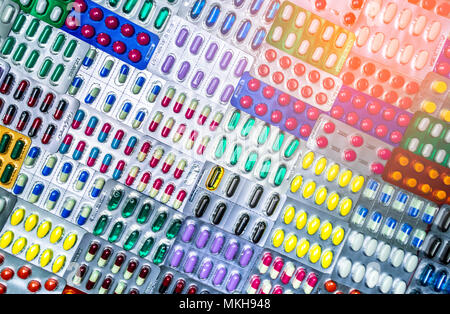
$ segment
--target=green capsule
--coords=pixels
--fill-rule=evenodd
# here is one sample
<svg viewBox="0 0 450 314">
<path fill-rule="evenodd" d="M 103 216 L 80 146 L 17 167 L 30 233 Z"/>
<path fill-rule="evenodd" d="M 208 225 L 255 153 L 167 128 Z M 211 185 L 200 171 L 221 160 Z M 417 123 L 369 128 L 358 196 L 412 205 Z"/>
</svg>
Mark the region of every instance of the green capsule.
<svg viewBox="0 0 450 314">
<path fill-rule="evenodd" d="M 111 243 L 117 242 L 122 233 L 124 227 L 123 222 L 120 221 L 115 223 L 109 235 L 108 240 Z"/>
<path fill-rule="evenodd" d="M 3 154 L 7 152 L 11 139 L 11 136 L 8 134 L 4 134 L 1 139 L 0 142 L 0 153 Z"/>
<path fill-rule="evenodd" d="M 286 149 L 284 153 L 284 157 L 287 158 L 289 158 L 294 154 L 298 147 L 300 143 L 297 139 L 293 139 Z"/>
<path fill-rule="evenodd" d="M 240 119 L 240 115 L 241 115 L 239 111 L 237 110 L 235 110 L 230 118 L 229 122 L 228 123 L 228 130 L 231 131 L 235 130 L 238 124 Z"/>
<path fill-rule="evenodd" d="M 11 29 L 14 33 L 19 33 L 24 24 L 26 20 L 26 19 L 25 15 L 21 14 L 19 14 L 16 18 Z"/>
<path fill-rule="evenodd" d="M 42 31 L 39 37 L 38 42 L 43 45 L 46 45 L 52 33 L 52 27 L 49 25 L 47 25 Z"/>
<path fill-rule="evenodd" d="M 58 64 L 53 72 L 52 76 L 51 77 L 51 81 L 54 82 L 58 82 L 64 72 L 65 69 L 63 64 Z"/>
<path fill-rule="evenodd" d="M 133 215 L 134 212 L 136 208 L 138 201 L 139 200 L 135 197 L 129 197 L 126 202 L 124 207 L 123 208 L 122 213 L 122 217 L 127 218 Z"/>
<path fill-rule="evenodd" d="M 226 150 L 227 140 L 225 136 L 219 141 L 219 142 L 216 148 L 215 153 L 215 158 L 218 159 L 222 158 L 222 157 Z"/>
<path fill-rule="evenodd" d="M 121 0 L 109 0 L 108 2 L 111 7 L 115 8 L 119 2 Z"/>
<path fill-rule="evenodd" d="M 51 59 L 47 58 L 43 63 L 39 72 L 39 77 L 41 78 L 45 78 L 47 76 L 51 69 L 53 65 L 53 61 L 52 63 Z"/>
<path fill-rule="evenodd" d="M 107 208 L 111 211 L 117 209 L 120 203 L 124 193 L 123 189 L 117 188 L 116 189 L 115 188 L 111 194 L 111 195 L 110 199 L 107 204 Z"/>
<path fill-rule="evenodd" d="M 25 142 L 21 140 L 18 140 L 14 146 L 10 156 L 13 160 L 17 160 L 21 157 L 23 150 L 25 146 Z"/>
<path fill-rule="evenodd" d="M 274 185 L 276 186 L 280 186 L 282 183 L 285 177 L 287 169 L 286 168 L 284 165 L 281 165 L 278 169 L 274 179 Z"/>
<path fill-rule="evenodd" d="M 77 41 L 75 40 L 71 40 L 66 47 L 63 54 L 65 58 L 70 59 L 73 55 L 77 47 Z"/>
<path fill-rule="evenodd" d="M 143 244 L 140 250 L 139 251 L 139 256 L 145 258 L 150 252 L 155 242 L 154 238 L 150 237 L 146 239 L 146 240 Z"/>
<path fill-rule="evenodd" d="M 18 63 L 18 62 L 22 61 L 23 57 L 24 56 L 27 49 L 27 48 L 26 44 L 22 43 L 18 45 L 13 56 L 13 60 Z"/>
<path fill-rule="evenodd" d="M 128 237 L 124 243 L 123 248 L 128 251 L 134 248 L 140 236 L 140 232 L 138 230 L 134 230 Z"/>
<path fill-rule="evenodd" d="M 26 31 L 26 36 L 31 38 L 32 37 L 35 35 L 37 30 L 38 30 L 39 26 L 39 19 L 33 19 L 29 25 L 27 30 Z"/>
<path fill-rule="evenodd" d="M 163 211 L 157 216 L 152 225 L 152 231 L 156 233 L 156 232 L 160 231 L 160 230 L 164 225 L 167 219 L 167 212 Z"/>
<path fill-rule="evenodd" d="M 25 64 L 25 67 L 30 70 L 32 70 L 34 67 L 39 58 L 40 54 L 38 50 L 33 50 L 30 54 Z"/>
<path fill-rule="evenodd" d="M 230 157 L 230 164 L 234 166 L 235 165 L 238 163 L 242 150 L 242 146 L 240 144 L 236 144 L 234 147 L 233 151 Z"/>
<path fill-rule="evenodd" d="M 129 13 L 133 10 L 137 2 L 137 0 L 126 0 L 126 2 L 122 9 L 124 13 L 128 14 Z"/>
<path fill-rule="evenodd" d="M 106 215 L 102 215 L 98 220 L 93 230 L 93 234 L 97 236 L 102 235 L 104 232 L 108 222 L 108 216 Z"/>
<path fill-rule="evenodd" d="M 150 14 L 153 7 L 153 0 L 145 0 L 145 1 L 139 13 L 138 18 L 141 22 L 145 22 L 148 17 Z"/>
<path fill-rule="evenodd" d="M 163 262 L 165 258 L 166 254 L 168 250 L 168 246 L 164 243 L 162 243 L 158 248 L 155 254 L 153 259 L 153 263 L 157 265 Z"/>
<path fill-rule="evenodd" d="M 137 221 L 139 224 L 143 224 L 146 223 L 151 213 L 152 209 L 151 203 L 144 203 L 141 208 L 139 213 L 137 217 Z"/>
<path fill-rule="evenodd" d="M 271 159 L 267 159 L 263 162 L 259 175 L 261 179 L 265 179 L 269 173 L 271 165 Z"/>
<path fill-rule="evenodd" d="M 0 178 L 1 183 L 6 184 L 10 183 L 8 182 L 10 181 L 15 169 L 14 166 L 15 165 L 9 164 L 4 168 L 4 170 Z"/>
<path fill-rule="evenodd" d="M 272 148 L 273 151 L 276 152 L 280 151 L 281 148 L 283 144 L 284 138 L 284 133 L 280 133 L 282 132 L 278 133 L 277 137 L 274 142 Z"/>
<path fill-rule="evenodd" d="M 246 137 L 247 137 L 255 123 L 255 119 L 253 118 L 249 118 L 244 125 L 241 131 L 241 136 L 245 138 Z"/>
<path fill-rule="evenodd" d="M 174 239 L 177 236 L 182 224 L 182 222 L 180 219 L 176 219 L 174 220 L 173 220 L 171 225 L 169 227 L 166 234 L 167 239 L 172 240 L 170 239 Z"/>
<path fill-rule="evenodd" d="M 66 38 L 61 32 L 56 38 L 53 44 L 52 48 L 52 52 L 57 53 L 59 53 L 61 50 L 66 40 Z"/>
<path fill-rule="evenodd" d="M 169 15 L 170 11 L 167 7 L 163 7 L 159 12 L 155 20 L 154 25 L 155 29 L 159 30 L 162 28 L 166 21 Z"/>
<path fill-rule="evenodd" d="M 252 171 L 253 168 L 258 158 L 258 154 L 255 152 L 251 152 L 248 157 L 244 167 L 245 171 L 249 172 Z"/>
<path fill-rule="evenodd" d="M 97 53 L 97 52 L 94 48 L 90 48 L 86 54 L 86 58 L 88 59 L 95 60 Z"/>
<path fill-rule="evenodd" d="M 4 42 L 3 47 L 2 45 L 1 51 L 2 55 L 7 56 L 8 54 L 9 56 L 12 51 L 16 42 L 15 38 L 13 37 L 8 37 Z"/>
<path fill-rule="evenodd" d="M 258 141 L 257 139 L 258 145 L 263 145 L 265 143 L 269 136 L 270 132 L 270 127 L 266 125 L 264 125 L 258 137 Z"/>
</svg>

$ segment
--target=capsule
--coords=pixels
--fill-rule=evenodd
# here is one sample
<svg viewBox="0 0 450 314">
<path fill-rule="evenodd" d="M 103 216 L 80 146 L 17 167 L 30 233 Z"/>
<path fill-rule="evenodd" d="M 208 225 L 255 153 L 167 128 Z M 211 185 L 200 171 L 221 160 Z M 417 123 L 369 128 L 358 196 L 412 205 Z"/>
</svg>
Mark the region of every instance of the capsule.
<svg viewBox="0 0 450 314">
<path fill-rule="evenodd" d="M 42 183 L 36 183 L 33 188 L 29 196 L 28 200 L 29 202 L 34 204 L 35 203 L 38 201 L 45 187 Z"/>
<path fill-rule="evenodd" d="M 51 191 L 45 204 L 45 208 L 50 211 L 53 210 L 60 196 L 60 192 L 57 190 L 55 189 Z"/>
<path fill-rule="evenodd" d="M 91 191 L 91 196 L 94 198 L 98 197 L 100 194 L 103 188 L 105 181 L 103 178 L 98 178 L 94 181 L 94 185 Z"/>
</svg>

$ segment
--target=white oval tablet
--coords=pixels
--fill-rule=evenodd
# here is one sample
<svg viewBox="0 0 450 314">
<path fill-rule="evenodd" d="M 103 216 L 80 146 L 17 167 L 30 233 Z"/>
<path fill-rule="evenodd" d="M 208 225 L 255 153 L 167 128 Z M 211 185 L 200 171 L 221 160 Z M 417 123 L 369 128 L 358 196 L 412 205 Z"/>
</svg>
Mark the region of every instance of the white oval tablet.
<svg viewBox="0 0 450 314">
<path fill-rule="evenodd" d="M 428 62 L 429 54 L 427 51 L 423 50 L 419 52 L 415 61 L 415 62 L 414 66 L 416 70 L 421 70 L 427 63 Z"/>
<path fill-rule="evenodd" d="M 404 9 L 399 16 L 398 22 L 398 26 L 400 30 L 402 30 L 406 28 L 409 24 L 411 20 L 412 16 L 412 12 L 408 9 Z"/>
<path fill-rule="evenodd" d="M 367 256 L 372 256 L 375 252 L 377 247 L 378 241 L 372 238 L 366 242 L 364 246 L 364 254 Z"/>
<path fill-rule="evenodd" d="M 423 16 L 419 16 L 419 17 L 416 21 L 413 28 L 413 34 L 417 36 L 421 34 L 423 31 L 427 23 L 427 21 L 426 17 L 422 15 Z"/>
<path fill-rule="evenodd" d="M 361 47 L 364 46 L 369 38 L 370 32 L 369 28 L 365 26 L 359 30 L 356 40 L 356 42 L 357 46 Z"/>
<path fill-rule="evenodd" d="M 388 275 L 386 275 L 381 278 L 380 286 L 379 288 L 382 293 L 387 293 L 389 292 L 391 288 L 393 283 L 393 279 L 392 276 Z"/>
<path fill-rule="evenodd" d="M 319 20 L 318 19 L 314 19 L 310 24 L 308 30 L 309 33 L 311 34 L 315 34 L 318 30 L 320 28 L 320 24 L 321 24 Z"/>
<path fill-rule="evenodd" d="M 412 138 L 409 143 L 408 146 L 408 150 L 412 152 L 415 152 L 417 150 L 418 146 L 420 143 L 419 139 L 417 138 Z"/>
<path fill-rule="evenodd" d="M 418 263 L 418 257 L 415 255 L 410 254 L 412 253 L 408 253 L 404 260 L 403 264 L 405 271 L 409 273 L 413 272 L 416 268 Z"/>
<path fill-rule="evenodd" d="M 288 49 L 292 48 L 296 40 L 296 36 L 295 33 L 290 33 L 287 37 L 285 43 L 285 47 Z"/>
<path fill-rule="evenodd" d="M 365 282 L 367 286 L 368 287 L 372 289 L 373 288 L 376 286 L 379 280 L 379 272 L 375 269 L 371 268 L 366 274 L 366 282 Z"/>
<path fill-rule="evenodd" d="M 349 238 L 350 244 L 351 249 L 354 251 L 359 251 L 361 248 L 363 244 L 364 240 L 364 236 L 363 234 L 356 231 L 353 231 Z"/>
<path fill-rule="evenodd" d="M 384 262 L 388 259 L 391 251 L 391 246 L 386 243 L 382 243 L 380 247 L 378 252 L 377 257 L 379 261 Z"/>
<path fill-rule="evenodd" d="M 394 267 L 398 267 L 402 264 L 404 257 L 404 252 L 402 249 L 398 249 L 398 248 L 393 250 L 391 256 L 390 261 L 392 266 Z"/>
<path fill-rule="evenodd" d="M 417 126 L 417 129 L 422 132 L 423 132 L 428 128 L 430 121 L 430 119 L 426 117 L 422 119 Z"/>
<path fill-rule="evenodd" d="M 62 14 L 62 9 L 60 7 L 56 6 L 55 6 L 52 11 L 50 17 L 50 18 L 52 21 L 57 22 L 61 16 Z"/>
<path fill-rule="evenodd" d="M 306 19 L 306 15 L 305 12 L 300 12 L 297 16 L 295 23 L 295 25 L 298 29 L 299 28 L 303 27 L 304 24 Z"/>
<path fill-rule="evenodd" d="M 352 280 L 356 283 L 357 283 L 361 282 L 364 277 L 365 273 L 365 266 L 359 263 L 357 263 L 353 265 L 352 270 Z"/>
<path fill-rule="evenodd" d="M 342 48 L 344 45 L 348 37 L 347 34 L 342 32 L 342 33 L 339 34 L 336 40 L 335 45 L 338 48 Z"/>
<path fill-rule="evenodd" d="M 401 64 L 406 64 L 410 61 L 413 56 L 414 52 L 414 49 L 412 45 L 406 45 L 408 46 L 404 47 L 402 52 L 400 56 L 400 60 L 399 60 Z"/>
<path fill-rule="evenodd" d="M 397 279 L 394 281 L 393 288 L 393 293 L 396 294 L 404 294 L 406 290 L 406 283 L 402 280 Z"/>
<path fill-rule="evenodd" d="M 438 123 L 436 124 L 432 127 L 431 132 L 430 131 L 431 136 L 436 137 L 438 137 L 441 133 L 442 132 L 444 127 L 443 126 L 442 124 Z"/>
<path fill-rule="evenodd" d="M 311 43 L 307 40 L 303 40 L 298 49 L 298 53 L 301 55 L 302 55 L 306 54 L 309 48 L 310 44 Z"/>
<path fill-rule="evenodd" d="M 441 23 L 437 21 L 434 21 L 431 26 L 428 33 L 427 38 L 428 41 L 434 41 L 438 36 L 441 32 Z"/>
<path fill-rule="evenodd" d="M 290 5 L 286 5 L 281 16 L 281 17 L 284 21 L 288 21 L 289 20 L 291 16 L 293 11 L 293 7 Z"/>
<path fill-rule="evenodd" d="M 384 42 L 384 38 L 385 38 L 384 34 L 380 32 L 376 33 L 372 41 L 371 48 L 370 48 L 373 53 L 374 53 L 378 52 L 381 48 Z"/>
<path fill-rule="evenodd" d="M 400 41 L 396 38 L 394 38 L 390 40 L 386 48 L 385 53 L 386 57 L 390 59 L 394 57 L 397 53 L 400 45 L 399 42 Z"/>
<path fill-rule="evenodd" d="M 446 150 L 442 149 L 440 149 L 436 154 L 434 159 L 438 164 L 439 162 L 439 164 L 443 162 L 447 154 Z"/>
<path fill-rule="evenodd" d="M 351 262 L 348 258 L 344 257 L 340 259 L 337 266 L 338 268 L 338 273 L 340 277 L 345 278 L 349 275 L 350 272 L 352 267 L 352 263 Z"/>
<path fill-rule="evenodd" d="M 311 57 L 314 62 L 318 62 L 321 58 L 323 54 L 324 50 L 322 47 L 317 47 L 314 52 L 312 56 L 313 57 Z"/>
<path fill-rule="evenodd" d="M 329 26 L 328 25 L 323 33 L 322 38 L 325 41 L 329 41 L 331 38 L 334 32 L 334 31 L 333 27 Z"/>
<path fill-rule="evenodd" d="M 381 9 L 381 3 L 375 0 L 371 0 L 373 1 L 368 2 L 366 6 L 366 10 L 365 13 L 369 18 L 373 19 L 378 14 Z"/>
<path fill-rule="evenodd" d="M 333 53 L 331 54 L 330 54 L 325 64 L 326 67 L 328 68 L 332 68 L 335 64 L 337 61 L 337 55 Z"/>
<path fill-rule="evenodd" d="M 2 23 L 7 24 L 12 20 L 13 15 L 14 15 L 16 10 L 15 9 L 12 5 L 7 5 L 3 12 L 2 13 L 1 19 L 0 19 Z"/>
<path fill-rule="evenodd" d="M 383 18 L 383 22 L 386 24 L 389 24 L 395 16 L 397 12 L 397 4 L 391 2 L 391 3 L 388 4 L 385 10 Z"/>
<path fill-rule="evenodd" d="M 49 3 L 45 0 L 39 0 L 35 7 L 36 12 L 40 14 L 42 14 L 46 11 L 48 4 Z"/>
<path fill-rule="evenodd" d="M 281 26 L 277 26 L 274 30 L 272 34 L 272 40 L 276 42 L 279 41 L 283 33 L 283 30 Z"/>
<path fill-rule="evenodd" d="M 426 144 L 425 144 L 422 150 L 422 152 L 421 152 L 424 157 L 428 158 L 431 154 L 433 151 L 433 145 L 429 143 L 428 143 Z"/>
</svg>

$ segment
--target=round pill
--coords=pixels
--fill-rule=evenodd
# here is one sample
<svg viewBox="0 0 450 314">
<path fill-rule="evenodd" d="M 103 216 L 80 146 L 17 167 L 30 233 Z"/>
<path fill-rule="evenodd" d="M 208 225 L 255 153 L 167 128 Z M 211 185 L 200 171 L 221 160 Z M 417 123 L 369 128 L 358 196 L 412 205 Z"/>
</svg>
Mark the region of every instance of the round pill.
<svg viewBox="0 0 450 314">
<path fill-rule="evenodd" d="M 352 280 L 356 283 L 357 283 L 361 282 L 364 277 L 366 269 L 365 266 L 358 262 L 359 263 L 354 264 L 352 268 Z"/>
<path fill-rule="evenodd" d="M 364 245 L 364 254 L 367 256 L 372 256 L 375 252 L 378 244 L 377 240 L 369 237 L 367 238 L 366 239 Z"/>
<path fill-rule="evenodd" d="M 140 61 L 141 59 L 141 54 L 138 49 L 134 49 L 130 50 L 130 51 L 128 55 L 128 57 L 132 62 L 136 62 L 135 63 Z"/>
<path fill-rule="evenodd" d="M 351 249 L 354 251 L 359 251 L 361 248 L 363 244 L 364 240 L 364 236 L 363 234 L 356 231 L 352 231 L 352 233 L 349 238 L 350 244 Z"/>
<path fill-rule="evenodd" d="M 134 27 L 130 24 L 126 23 L 128 24 L 123 24 L 121 27 L 121 34 L 126 37 L 131 37 L 134 33 Z"/>
<path fill-rule="evenodd" d="M 328 122 L 324 124 L 323 129 L 325 133 L 330 134 L 334 132 L 335 128 L 335 124 L 332 122 Z"/>
<path fill-rule="evenodd" d="M 331 109 L 331 116 L 337 119 L 341 119 L 342 118 L 344 114 L 344 110 L 343 107 L 336 105 Z"/>
<path fill-rule="evenodd" d="M 377 254 L 377 259 L 382 262 L 385 262 L 389 257 L 391 250 L 391 246 L 386 243 L 381 243 Z"/>
<path fill-rule="evenodd" d="M 412 253 L 407 253 L 407 255 L 404 260 L 403 264 L 405 271 L 407 271 L 409 273 L 413 272 L 416 268 L 418 263 L 418 257 L 415 255 L 410 254 Z"/>
<path fill-rule="evenodd" d="M 100 21 L 103 17 L 103 11 L 99 8 L 93 8 L 89 11 L 89 15 L 92 20 L 96 21 Z"/>
<path fill-rule="evenodd" d="M 379 288 L 382 293 L 388 293 L 391 288 L 393 283 L 393 279 L 392 276 L 388 275 L 384 275 L 381 279 L 380 287 Z"/>
<path fill-rule="evenodd" d="M 348 113 L 348 114 L 346 118 L 346 123 L 350 125 L 354 125 L 358 122 L 359 118 L 358 114 L 355 112 L 352 112 Z"/>
<path fill-rule="evenodd" d="M 356 160 L 357 155 L 355 151 L 351 149 L 345 149 L 343 153 L 343 157 L 345 161 L 351 162 Z"/>
<path fill-rule="evenodd" d="M 255 113 L 259 116 L 264 116 L 267 112 L 268 109 L 266 104 L 262 103 L 261 103 L 255 106 Z"/>
<path fill-rule="evenodd" d="M 82 36 L 84 36 L 86 38 L 91 38 L 95 35 L 95 31 L 93 27 L 90 25 L 87 24 L 82 26 L 81 31 Z"/>
<path fill-rule="evenodd" d="M 316 140 L 316 143 L 319 148 L 325 148 L 328 144 L 328 140 L 327 138 L 323 136 L 319 136 Z"/>
<path fill-rule="evenodd" d="M 311 133 L 312 129 L 311 126 L 305 124 L 305 125 L 302 126 L 299 130 L 300 135 L 303 137 L 308 137 Z"/>
<path fill-rule="evenodd" d="M 105 19 L 105 24 L 108 29 L 115 29 L 119 26 L 119 22 L 117 18 L 118 17 L 110 16 Z"/>
<path fill-rule="evenodd" d="M 266 99 L 270 99 L 274 96 L 275 92 L 275 89 L 271 86 L 267 86 L 263 88 L 263 95 Z"/>
<path fill-rule="evenodd" d="M 402 249 L 398 249 L 398 248 L 393 250 L 390 259 L 391 265 L 397 268 L 398 267 L 402 264 L 404 257 L 404 252 Z"/>
<path fill-rule="evenodd" d="M 104 33 L 100 33 L 99 35 L 98 33 L 97 40 L 96 38 L 98 44 L 100 44 L 102 46 L 108 46 L 110 44 L 111 40 L 110 36 L 108 34 Z"/>
<path fill-rule="evenodd" d="M 148 34 L 143 32 L 139 32 L 141 33 L 138 33 L 136 39 L 137 37 L 137 42 L 141 45 L 145 46 L 146 45 L 150 42 L 150 38 Z"/>
<path fill-rule="evenodd" d="M 271 121 L 275 123 L 279 123 L 282 119 L 283 115 L 282 115 L 281 111 L 277 110 L 274 110 L 271 114 Z"/>
<path fill-rule="evenodd" d="M 119 41 L 115 41 L 113 44 L 113 50 L 118 54 L 123 54 L 126 50 L 126 46 L 123 42 Z"/>
<path fill-rule="evenodd" d="M 340 277 L 345 278 L 349 275 L 352 267 L 352 265 L 351 261 L 347 258 L 346 257 L 342 257 L 339 261 L 337 266 L 338 270 L 338 273 Z"/>
</svg>

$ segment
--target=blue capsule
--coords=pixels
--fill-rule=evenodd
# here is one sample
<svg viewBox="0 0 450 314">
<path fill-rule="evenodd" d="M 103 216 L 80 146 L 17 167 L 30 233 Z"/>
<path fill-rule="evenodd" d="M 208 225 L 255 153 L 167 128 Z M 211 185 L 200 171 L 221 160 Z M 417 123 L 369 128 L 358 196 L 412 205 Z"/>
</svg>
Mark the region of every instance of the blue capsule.
<svg viewBox="0 0 450 314">
<path fill-rule="evenodd" d="M 114 65 L 114 61 L 112 60 L 107 60 L 102 67 L 99 73 L 101 77 L 106 77 L 110 74 L 111 70 Z"/>
<path fill-rule="evenodd" d="M 95 198 L 99 196 L 103 188 L 105 181 L 103 178 L 97 178 L 94 183 L 94 185 L 91 192 L 91 197 Z"/>
<path fill-rule="evenodd" d="M 106 112 L 110 112 L 112 108 L 116 101 L 116 95 L 114 94 L 108 94 L 105 100 L 105 102 L 103 106 L 103 111 Z"/>
<path fill-rule="evenodd" d="M 69 198 L 64 202 L 64 206 L 62 211 L 61 212 L 61 217 L 66 218 L 70 216 L 76 203 L 76 202 L 73 198 Z"/>
<path fill-rule="evenodd" d="M 65 162 L 62 167 L 61 170 L 61 172 L 59 176 L 59 180 L 63 183 L 67 182 L 68 179 L 73 168 L 72 164 L 68 162 Z"/>
<path fill-rule="evenodd" d="M 89 167 L 93 167 L 97 159 L 100 152 L 99 148 L 95 147 L 93 147 L 90 152 L 89 155 L 87 162 L 87 164 Z"/>
<path fill-rule="evenodd" d="M 85 134 L 87 135 L 91 135 L 94 131 L 97 125 L 99 120 L 96 116 L 92 116 L 89 120 L 87 124 L 87 126 L 85 130 Z"/>
<path fill-rule="evenodd" d="M 403 212 L 404 209 L 409 198 L 409 197 L 406 193 L 402 192 L 401 192 L 399 193 L 398 193 L 396 198 L 393 203 L 392 207 L 396 210 L 400 212 Z"/>
<path fill-rule="evenodd" d="M 147 100 L 151 103 L 153 103 L 155 101 L 161 90 L 161 85 L 159 83 L 155 83 L 157 84 L 154 84 L 147 98 Z"/>
<path fill-rule="evenodd" d="M 41 172 L 43 176 L 49 176 L 52 172 L 57 162 L 57 158 L 54 156 L 50 156 L 47 160 Z"/>
<path fill-rule="evenodd" d="M 132 127 L 135 129 L 139 128 L 144 120 L 146 115 L 146 114 L 144 110 L 140 110 L 136 115 L 136 116 L 132 123 Z"/>
<path fill-rule="evenodd" d="M 414 218 L 416 218 L 419 214 L 424 202 L 414 197 L 409 206 L 408 212 L 407 210 L 408 215 Z"/>
<path fill-rule="evenodd" d="M 41 151 L 39 147 L 32 147 L 29 151 L 24 161 L 24 165 L 28 167 L 33 167 L 36 161 L 36 160 L 40 154 Z"/>
<path fill-rule="evenodd" d="M 386 185 L 384 186 L 383 187 L 380 196 L 379 195 L 379 200 L 384 206 L 388 206 L 392 197 L 394 192 L 394 188 L 390 185 Z"/>
<path fill-rule="evenodd" d="M 250 14 L 252 15 L 256 15 L 259 11 L 264 2 L 264 0 L 253 0 L 253 1 L 250 7 Z"/>
<path fill-rule="evenodd" d="M 391 217 L 388 217 L 385 222 L 381 232 L 384 236 L 391 239 L 395 231 L 395 229 L 397 225 L 397 220 Z"/>
<path fill-rule="evenodd" d="M 368 209 L 364 207 L 360 206 L 355 212 L 355 213 L 352 218 L 352 223 L 359 226 L 363 225 L 368 213 Z"/>
<path fill-rule="evenodd" d="M 370 179 L 363 193 L 364 197 L 368 198 L 369 199 L 374 199 L 380 185 L 379 182 L 376 181 L 372 179 Z"/>
<path fill-rule="evenodd" d="M 218 5 L 214 5 L 211 9 L 207 18 L 205 22 L 206 26 L 209 27 L 209 28 L 214 26 L 218 19 L 220 14 L 220 8 Z"/>
<path fill-rule="evenodd" d="M 198 18 L 200 15 L 205 5 L 206 1 L 207 0 L 197 0 L 194 4 L 192 8 L 190 13 L 190 17 L 194 20 Z"/>
<path fill-rule="evenodd" d="M 77 224 L 80 225 L 84 225 L 88 218 L 92 209 L 89 205 L 84 205 L 81 210 L 79 215 L 77 219 Z"/>
<path fill-rule="evenodd" d="M 79 90 L 83 83 L 83 79 L 80 77 L 75 77 L 72 82 L 71 85 L 68 90 L 68 94 L 72 95 L 72 96 L 76 94 Z"/>
<path fill-rule="evenodd" d="M 370 221 L 367 224 L 367 228 L 373 232 L 377 232 L 381 223 L 381 221 L 383 217 L 379 212 L 374 212 L 371 217 Z"/>
<path fill-rule="evenodd" d="M 143 76 L 139 76 L 136 80 L 136 81 L 132 89 L 132 93 L 136 95 L 140 92 L 146 81 L 146 78 Z"/>
<path fill-rule="evenodd" d="M 55 190 L 52 190 L 45 205 L 45 206 L 47 210 L 53 210 L 61 194 L 59 190 L 53 189 Z"/>
<path fill-rule="evenodd" d="M 85 184 L 87 181 L 89 177 L 89 172 L 85 170 L 83 170 L 79 175 L 77 180 L 75 184 L 75 189 L 79 191 L 80 191 L 84 188 Z"/>
<path fill-rule="evenodd" d="M 85 117 L 85 112 L 83 110 L 79 109 L 75 114 L 74 118 L 72 122 L 72 128 L 77 129 L 78 129 Z"/>
<path fill-rule="evenodd" d="M 280 7 L 280 2 L 277 0 L 272 2 L 265 15 L 265 20 L 267 23 L 271 23 L 275 18 Z"/>
<path fill-rule="evenodd" d="M 256 33 L 252 41 L 251 46 L 252 50 L 257 50 L 262 44 L 267 34 L 265 29 L 264 28 L 260 28 Z"/>
<path fill-rule="evenodd" d="M 424 210 L 422 217 L 422 221 L 427 224 L 431 224 L 433 222 L 436 212 L 438 211 L 438 207 L 434 205 L 428 203 Z"/>
<path fill-rule="evenodd" d="M 27 200 L 31 203 L 35 203 L 39 200 L 40 196 L 42 193 L 45 187 L 42 183 L 37 183 L 33 188 L 29 197 L 29 200 Z"/>
<path fill-rule="evenodd" d="M 120 69 L 119 73 L 118 82 L 122 84 L 126 82 L 129 72 L 130 68 L 125 64 L 123 64 Z"/>
<path fill-rule="evenodd" d="M 96 86 L 94 86 L 89 92 L 86 96 L 84 100 L 85 103 L 88 104 L 92 104 L 96 99 L 100 92 L 100 88 Z"/>
<path fill-rule="evenodd" d="M 248 20 L 246 20 L 241 26 L 238 31 L 236 35 L 236 40 L 239 42 L 241 42 L 245 40 L 251 28 L 251 22 Z"/>
<path fill-rule="evenodd" d="M 28 180 L 28 176 L 27 175 L 22 173 L 23 174 L 19 174 L 13 189 L 13 193 L 16 195 L 20 195 L 23 191 L 26 185 Z"/>
<path fill-rule="evenodd" d="M 433 289 L 437 292 L 441 292 L 444 288 L 446 284 L 448 276 L 445 270 L 439 270 L 441 271 L 437 272 L 436 277 L 434 281 L 434 284 Z"/>
<path fill-rule="evenodd" d="M 222 35 L 226 35 L 232 28 L 236 20 L 236 15 L 233 13 L 229 13 L 225 18 L 223 22 L 220 30 Z"/>
<path fill-rule="evenodd" d="M 422 269 L 422 271 L 419 277 L 419 282 L 422 286 L 426 286 L 432 282 L 433 277 L 435 269 L 434 265 L 428 264 Z"/>
<path fill-rule="evenodd" d="M 125 102 L 122 107 L 121 111 L 119 113 L 118 118 L 121 120 L 125 120 L 127 117 L 133 106 L 132 105 L 130 102 Z"/>
</svg>

